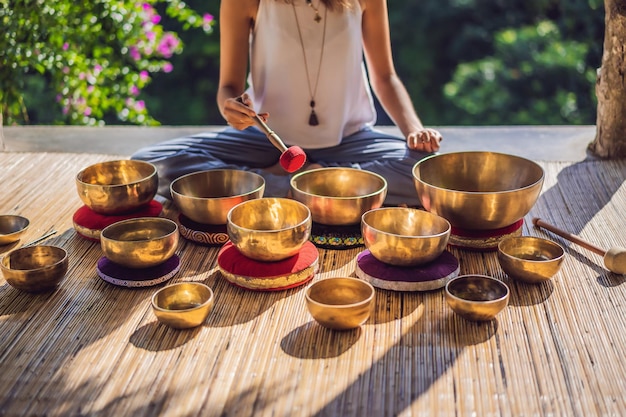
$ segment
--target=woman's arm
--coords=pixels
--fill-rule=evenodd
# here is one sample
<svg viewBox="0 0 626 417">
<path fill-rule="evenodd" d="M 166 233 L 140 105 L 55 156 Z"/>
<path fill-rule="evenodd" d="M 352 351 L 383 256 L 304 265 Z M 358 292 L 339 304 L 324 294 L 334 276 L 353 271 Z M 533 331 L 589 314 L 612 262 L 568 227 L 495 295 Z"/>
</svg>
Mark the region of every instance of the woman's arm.
<svg viewBox="0 0 626 417">
<path fill-rule="evenodd" d="M 385 110 L 407 139 L 407 145 L 412 149 L 430 152 L 437 151 L 442 137 L 438 131 L 424 128 L 415 110 L 408 92 L 396 73 L 392 55 L 388 17 L 387 0 L 362 0 L 363 17 L 362 28 L 365 55 L 371 85 L 374 92 Z"/>
<path fill-rule="evenodd" d="M 220 72 L 217 96 L 217 103 L 224 119 L 232 126 L 238 129 L 244 129 L 254 124 L 253 116 L 255 115 L 251 102 L 247 96 L 243 96 L 243 104 L 235 99 L 242 95 L 245 89 L 248 63 L 249 43 L 250 32 L 253 28 L 259 0 L 222 0 L 220 8 Z"/>
</svg>

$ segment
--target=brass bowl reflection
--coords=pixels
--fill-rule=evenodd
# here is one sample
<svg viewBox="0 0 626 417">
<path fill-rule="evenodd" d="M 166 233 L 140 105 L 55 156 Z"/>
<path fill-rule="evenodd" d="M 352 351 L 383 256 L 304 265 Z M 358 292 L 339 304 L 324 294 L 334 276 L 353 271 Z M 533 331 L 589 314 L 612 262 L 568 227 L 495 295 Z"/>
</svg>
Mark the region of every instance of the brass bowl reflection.
<svg viewBox="0 0 626 417">
<path fill-rule="evenodd" d="M 133 160 L 117 160 L 94 164 L 80 171 L 76 177 L 76 183 L 78 194 L 83 203 L 96 213 L 111 215 L 132 212 L 151 202 L 157 193 L 158 179 L 156 166 L 148 162 Z"/>
<path fill-rule="evenodd" d="M 512 237 L 502 240 L 498 245 L 498 260 L 501 267 L 506 274 L 513 279 L 532 284 L 544 282 L 552 278 L 560 269 L 565 257 L 564 249 L 558 244 L 552 241 L 538 237 L 524 236 Z"/>
<path fill-rule="evenodd" d="M 397 266 L 415 266 L 425 264 L 434 260 L 440 256 L 446 248 L 450 234 L 451 227 L 448 221 L 434 214 L 422 210 L 396 207 L 387 207 L 372 210 L 367 212 L 362 216 L 361 230 L 365 245 L 374 257 L 382 262 Z"/>
<path fill-rule="evenodd" d="M 307 171 L 294 175 L 290 182 L 291 191 L 294 199 L 303 203 L 311 210 L 312 220 L 317 223 L 327 225 L 346 225 L 359 224 L 364 213 L 370 210 L 381 207 L 386 197 L 387 191 L 387 182 L 382 176 L 368 171 L 350 168 L 338 168 L 328 167 Z"/>
<path fill-rule="evenodd" d="M 112 224 L 104 228 L 101 233 L 100 240 L 102 250 L 106 258 L 113 262 L 126 267 L 135 269 L 152 267 L 163 263 L 173 256 L 178 246 L 179 234 L 177 223 L 169 219 L 158 217 L 146 217 L 123 220 Z"/>
<path fill-rule="evenodd" d="M 425 209 L 448 220 L 453 227 L 469 230 L 492 230 L 510 226 L 525 216 L 536 203 L 544 182 L 544 170 L 537 163 L 521 157 L 493 152 L 458 152 L 434 155 L 417 162 L 413 169 L 414 182 L 419 199 Z"/>
<path fill-rule="evenodd" d="M 261 198 L 243 202 L 232 208 L 227 215 L 227 232 L 231 242 L 246 257 L 260 261 L 279 261 L 295 255 L 308 240 L 310 236 L 312 224 L 310 210 L 303 204 L 294 200 L 283 198 Z"/>
<path fill-rule="evenodd" d="M 356 278 L 348 277 L 336 277 L 321 280 L 311 285 L 305 292 L 306 305 L 312 317 L 321 325 L 327 328 L 337 330 L 347 330 L 359 327 L 369 319 L 374 305 L 375 291 L 373 286 L 367 282 Z"/>
<path fill-rule="evenodd" d="M 183 214 L 193 221 L 204 224 L 214 224 L 221 225 L 226 224 L 228 211 L 233 207 L 241 202 L 262 197 L 265 189 L 265 181 L 263 177 L 255 173 L 246 171 L 223 169 L 196 172 L 182 176 L 171 183 L 170 188 L 173 201 Z"/>
<path fill-rule="evenodd" d="M 447 303 L 455 313 L 471 321 L 488 321 L 493 319 L 502 310 L 508 305 L 510 293 L 508 286 L 499 280 L 492 277 L 481 275 L 463 275 L 452 279 L 445 285 L 445 294 Z"/>
<path fill-rule="evenodd" d="M 18 290 L 35 293 L 40 292 L 50 291 L 56 288 L 64 278 L 68 269 L 68 254 L 63 248 L 47 245 L 21 247 L 8 253 L 1 259 L 0 268 L 7 283 Z"/>
<path fill-rule="evenodd" d="M 0 246 L 7 245 L 19 241 L 28 228 L 30 223 L 27 218 L 17 215 L 0 215 Z"/>
<path fill-rule="evenodd" d="M 214 295 L 212 289 L 206 285 L 198 282 L 182 282 L 163 287 L 152 296 L 151 303 L 154 314 L 160 322 L 174 328 L 181 329 L 191 328 L 201 325 L 208 316 L 214 305 Z"/>
</svg>

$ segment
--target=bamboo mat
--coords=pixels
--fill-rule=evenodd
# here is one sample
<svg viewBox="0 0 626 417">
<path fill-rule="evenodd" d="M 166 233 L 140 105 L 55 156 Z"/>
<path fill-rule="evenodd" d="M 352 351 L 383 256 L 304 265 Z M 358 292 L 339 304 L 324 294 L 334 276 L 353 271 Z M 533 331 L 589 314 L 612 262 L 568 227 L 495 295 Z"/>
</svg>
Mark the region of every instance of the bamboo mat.
<svg viewBox="0 0 626 417">
<path fill-rule="evenodd" d="M 218 416 L 454 416 L 626 416 L 626 360 L 624 355 L 626 342 L 626 278 L 605 271 L 600 257 L 532 226 L 531 218 L 538 216 L 602 247 L 625 246 L 626 161 L 586 161 L 575 163 L 541 163 L 547 173 L 543 193 L 527 218 L 522 233 L 550 238 L 565 246 L 567 256 L 561 271 L 549 282 L 536 286 L 514 283 L 500 270 L 495 254 L 450 249 L 461 262 L 461 273 L 489 274 L 507 283 L 512 290 L 510 304 L 492 323 L 471 323 L 453 314 L 446 304 L 443 291 L 405 293 L 377 290 L 375 315 L 359 330 L 338 333 L 320 327 L 310 317 L 304 304 L 304 287 L 273 293 L 252 292 L 232 286 L 222 278 L 216 268 L 217 249 L 182 241 L 178 253 L 183 263 L 180 272 L 168 282 L 201 281 L 213 288 L 217 305 L 203 326 L 182 332 L 159 325 L 150 308 L 150 298 L 156 288 L 130 289 L 113 286 L 98 278 L 94 265 L 102 255 L 98 244 L 78 237 L 72 227 L 72 215 L 81 205 L 73 180 L 80 169 L 96 162 L 115 159 L 112 155 L 15 153 L 0 153 L 0 213 L 22 215 L 31 219 L 31 227 L 22 242 L 31 241 L 54 227 L 59 233 L 46 242 L 64 247 L 70 254 L 70 269 L 60 288 L 50 294 L 32 295 L 13 289 L 0 277 L 0 416 Z M 314 280 L 335 276 L 354 276 L 355 258 L 362 248 L 343 250 L 320 250 L 320 270 Z M 174 219 L 175 209 L 166 203 L 166 215 Z"/>
</svg>

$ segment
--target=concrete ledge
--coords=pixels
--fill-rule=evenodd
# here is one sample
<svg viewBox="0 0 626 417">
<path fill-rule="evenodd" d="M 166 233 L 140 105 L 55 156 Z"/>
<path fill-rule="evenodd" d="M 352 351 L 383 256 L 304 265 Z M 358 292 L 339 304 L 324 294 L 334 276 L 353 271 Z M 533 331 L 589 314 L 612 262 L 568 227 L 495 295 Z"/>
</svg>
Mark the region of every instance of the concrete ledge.
<svg viewBox="0 0 626 417">
<path fill-rule="evenodd" d="M 5 126 L 4 131 L 6 150 L 12 152 L 50 152 L 95 153 L 123 155 L 129 155 L 139 148 L 168 139 L 204 132 L 223 129 L 223 126 L 169 126 L 149 127 L 127 126 L 88 127 L 80 126 Z M 442 144 L 441 153 L 475 150 L 501 152 L 520 156 L 539 161 L 579 161 L 587 158 L 587 145 L 594 140 L 596 130 L 595 126 L 511 126 L 465 127 L 455 126 L 453 127 L 438 127 L 444 137 Z M 377 128 L 387 132 L 399 134 L 397 127 L 377 126 Z"/>
</svg>

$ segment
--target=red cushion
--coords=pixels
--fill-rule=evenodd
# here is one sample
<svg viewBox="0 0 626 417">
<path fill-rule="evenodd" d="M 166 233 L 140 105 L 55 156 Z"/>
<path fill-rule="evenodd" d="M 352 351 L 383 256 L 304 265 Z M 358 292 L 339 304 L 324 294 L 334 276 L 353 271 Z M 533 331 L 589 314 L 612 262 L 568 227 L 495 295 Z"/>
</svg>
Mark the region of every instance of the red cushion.
<svg viewBox="0 0 626 417">
<path fill-rule="evenodd" d="M 74 213 L 73 218 L 74 226 L 79 235 L 90 240 L 99 241 L 101 231 L 108 226 L 119 221 L 132 218 L 145 217 L 158 217 L 161 213 L 163 208 L 162 204 L 153 199 L 148 205 L 137 211 L 120 215 L 105 215 L 95 212 L 85 205 L 80 208 Z"/>
<path fill-rule="evenodd" d="M 310 242 L 305 243 L 298 254 L 284 260 L 275 262 L 262 262 L 248 258 L 239 252 L 232 242 L 227 242 L 220 250 L 217 257 L 218 265 L 223 276 L 230 282 L 241 287 L 257 290 L 283 290 L 301 285 L 311 280 L 317 270 L 319 254 L 315 245 Z"/>
</svg>

